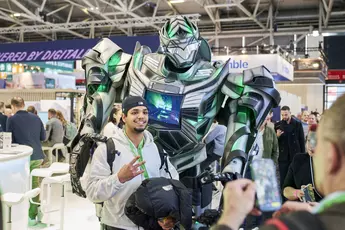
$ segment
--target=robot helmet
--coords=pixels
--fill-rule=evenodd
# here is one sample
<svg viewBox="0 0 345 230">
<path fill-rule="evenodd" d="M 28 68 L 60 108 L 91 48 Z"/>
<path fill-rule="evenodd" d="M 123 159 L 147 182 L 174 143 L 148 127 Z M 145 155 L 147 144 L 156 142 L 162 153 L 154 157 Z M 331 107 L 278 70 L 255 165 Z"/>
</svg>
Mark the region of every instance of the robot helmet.
<svg viewBox="0 0 345 230">
<path fill-rule="evenodd" d="M 192 66 L 195 62 L 201 42 L 199 39 L 199 31 L 196 25 L 187 18 L 185 17 L 179 16 L 166 22 L 162 29 L 160 31 L 160 44 L 163 51 L 177 68 L 184 68 Z"/>
</svg>

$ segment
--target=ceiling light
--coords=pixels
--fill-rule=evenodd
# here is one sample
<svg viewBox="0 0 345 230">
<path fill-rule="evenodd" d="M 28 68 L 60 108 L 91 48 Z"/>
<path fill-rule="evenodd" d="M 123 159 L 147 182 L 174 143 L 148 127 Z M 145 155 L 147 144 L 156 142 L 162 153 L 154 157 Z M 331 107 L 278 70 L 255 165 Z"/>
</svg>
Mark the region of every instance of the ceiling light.
<svg viewBox="0 0 345 230">
<path fill-rule="evenodd" d="M 319 31 L 315 30 L 314 30 L 312 34 L 312 36 L 316 37 L 319 36 Z"/>
<path fill-rule="evenodd" d="M 172 4 L 182 3 L 186 1 L 184 0 L 170 0 L 169 2 Z"/>
<path fill-rule="evenodd" d="M 311 65 L 315 68 L 319 68 L 319 63 L 314 63 Z"/>
</svg>

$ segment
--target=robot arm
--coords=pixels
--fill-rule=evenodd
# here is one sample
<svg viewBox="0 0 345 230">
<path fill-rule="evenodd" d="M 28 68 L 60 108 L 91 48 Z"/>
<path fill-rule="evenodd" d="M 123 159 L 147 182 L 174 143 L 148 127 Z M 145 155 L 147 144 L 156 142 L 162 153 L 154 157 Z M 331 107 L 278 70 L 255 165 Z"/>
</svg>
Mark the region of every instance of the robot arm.
<svg viewBox="0 0 345 230">
<path fill-rule="evenodd" d="M 86 94 L 84 100 L 83 111 L 80 125 L 78 129 L 78 133 L 71 143 L 72 152 L 70 162 L 71 166 L 70 169 L 73 192 L 85 198 L 85 194 L 80 184 L 79 178 L 82 176 L 89 160 L 92 148 L 97 141 L 104 141 L 103 137 L 99 135 L 106 124 L 113 105 L 116 100 L 120 101 L 124 83 L 128 68 L 131 60 L 131 56 L 123 52 L 121 48 L 108 39 L 103 39 L 85 55 L 83 59 L 82 66 L 85 71 L 86 85 Z"/>
<path fill-rule="evenodd" d="M 268 70 L 263 66 L 256 68 L 245 70 L 242 75 L 230 75 L 222 88 L 222 91 L 226 96 L 225 103 L 225 111 L 228 115 L 227 128 L 226 143 L 221 165 L 222 171 L 224 173 L 229 172 L 234 173 L 238 173 L 244 176 L 248 163 L 257 150 L 256 139 L 257 131 L 265 120 L 271 108 L 278 106 L 281 100 L 279 92 L 275 88 L 275 84 L 272 76 Z M 229 98 L 232 100 L 227 100 Z"/>
</svg>

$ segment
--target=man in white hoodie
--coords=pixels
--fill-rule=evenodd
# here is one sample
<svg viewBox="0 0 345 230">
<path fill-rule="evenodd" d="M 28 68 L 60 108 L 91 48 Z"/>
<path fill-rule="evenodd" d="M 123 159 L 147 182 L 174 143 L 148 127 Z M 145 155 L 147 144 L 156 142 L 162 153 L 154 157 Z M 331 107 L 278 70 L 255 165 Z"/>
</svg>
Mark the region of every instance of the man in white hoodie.
<svg viewBox="0 0 345 230">
<path fill-rule="evenodd" d="M 89 177 L 86 190 L 87 197 L 92 201 L 96 203 L 105 202 L 102 211 L 101 221 L 104 225 L 106 230 L 119 230 L 117 229 L 135 230 L 142 229 L 137 226 L 125 215 L 124 210 L 125 204 L 132 193 L 134 193 L 144 180 L 148 178 L 159 177 L 171 178 L 163 167 L 160 171 L 161 161 L 157 147 L 153 141 L 153 137 L 146 129 L 148 122 L 148 110 L 146 101 L 142 97 L 134 96 L 129 96 L 122 102 L 122 109 L 123 113 L 122 118 L 125 124 L 123 131 L 119 130 L 117 134 L 113 138 L 116 149 L 120 154 L 116 155 L 112 170 L 112 175 L 107 160 L 107 152 L 105 143 L 98 146 L 93 156 Z M 173 179 L 178 179 L 178 174 L 176 170 L 168 160 L 168 168 Z M 159 222 L 163 229 L 170 229 L 174 226 L 172 222 L 167 222 L 163 223 Z"/>
</svg>

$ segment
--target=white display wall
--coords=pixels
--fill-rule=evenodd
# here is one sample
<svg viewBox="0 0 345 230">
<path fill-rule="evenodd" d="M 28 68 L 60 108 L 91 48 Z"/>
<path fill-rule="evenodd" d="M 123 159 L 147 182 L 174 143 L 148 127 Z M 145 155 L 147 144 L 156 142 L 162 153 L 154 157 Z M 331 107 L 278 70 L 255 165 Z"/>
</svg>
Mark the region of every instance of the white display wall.
<svg viewBox="0 0 345 230">
<path fill-rule="evenodd" d="M 292 114 L 293 115 L 297 116 L 296 115 L 301 112 L 302 105 L 301 100 L 301 99 L 299 96 L 295 95 L 283 90 L 279 90 L 281 97 L 281 101 L 280 106 L 289 106 Z"/>
<path fill-rule="evenodd" d="M 303 105 L 307 106 L 309 111 L 315 111 L 322 112 L 323 110 L 323 85 L 291 85 L 277 84 L 277 86 L 278 90 L 282 90 L 298 96 L 301 98 L 301 101 Z"/>
</svg>

